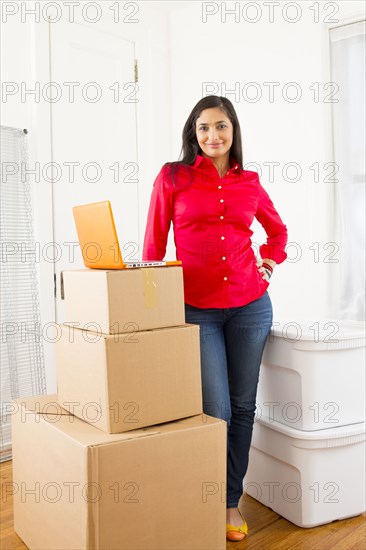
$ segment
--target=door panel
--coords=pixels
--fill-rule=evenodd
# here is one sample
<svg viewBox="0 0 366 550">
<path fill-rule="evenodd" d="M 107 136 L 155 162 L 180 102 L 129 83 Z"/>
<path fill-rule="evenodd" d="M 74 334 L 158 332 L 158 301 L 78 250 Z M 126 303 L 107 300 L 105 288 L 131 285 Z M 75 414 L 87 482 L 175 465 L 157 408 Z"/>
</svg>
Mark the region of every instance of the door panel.
<svg viewBox="0 0 366 550">
<path fill-rule="evenodd" d="M 138 227 L 138 187 L 136 119 L 137 93 L 134 81 L 134 43 L 100 31 L 94 27 L 62 20 L 50 27 L 50 81 L 55 83 L 50 89 L 51 97 L 53 208 L 54 245 L 49 248 L 55 260 L 55 270 L 57 285 L 56 308 L 56 321 L 61 322 L 66 321 L 60 293 L 60 274 L 62 270 L 84 268 L 76 231 L 71 209 L 75 205 L 105 200 L 111 202 L 122 252 L 125 259 L 137 259 Z"/>
</svg>

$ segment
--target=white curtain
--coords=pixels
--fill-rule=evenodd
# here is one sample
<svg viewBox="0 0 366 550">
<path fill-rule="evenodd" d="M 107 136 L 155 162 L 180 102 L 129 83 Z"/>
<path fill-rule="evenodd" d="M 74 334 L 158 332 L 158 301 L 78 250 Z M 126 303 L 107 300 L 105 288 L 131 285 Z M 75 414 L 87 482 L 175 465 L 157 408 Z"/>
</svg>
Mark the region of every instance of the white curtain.
<svg viewBox="0 0 366 550">
<path fill-rule="evenodd" d="M 365 21 L 334 28 L 330 32 L 332 81 L 339 86 L 338 103 L 333 103 L 333 132 L 335 161 L 339 168 L 338 179 L 335 190 L 335 228 L 337 241 L 340 246 L 340 296 L 338 318 L 360 320 L 365 319 L 365 206 L 365 117 Z"/>
<path fill-rule="evenodd" d="M 40 324 L 39 290 L 35 263 L 32 210 L 30 184 L 27 177 L 23 177 L 22 166 L 28 166 L 26 130 L 1 126 L 0 131 L 1 142 L 0 199 L 1 203 L 0 218 L 1 239 L 0 286 L 1 363 L 0 368 L 1 383 L 0 402 L 0 461 L 11 458 L 11 419 L 14 409 L 11 401 L 18 398 L 46 393 L 44 361 Z"/>
</svg>

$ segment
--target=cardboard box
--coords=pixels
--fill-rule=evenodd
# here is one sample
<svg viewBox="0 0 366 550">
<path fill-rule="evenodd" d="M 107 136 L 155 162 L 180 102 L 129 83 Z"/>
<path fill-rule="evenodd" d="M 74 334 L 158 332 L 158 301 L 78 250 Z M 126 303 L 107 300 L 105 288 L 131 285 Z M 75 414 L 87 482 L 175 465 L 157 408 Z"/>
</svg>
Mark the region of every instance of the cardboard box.
<svg viewBox="0 0 366 550">
<path fill-rule="evenodd" d="M 13 463 L 14 523 L 16 532 L 31 550 L 136 549 L 146 550 L 159 549 L 226 549 L 225 537 L 226 423 L 221 420 L 201 415 L 153 427 L 117 435 L 108 435 L 68 413 L 57 405 L 55 395 L 21 399 L 14 402 L 13 427 Z"/>
<path fill-rule="evenodd" d="M 61 405 L 73 414 L 108 433 L 117 433 L 157 424 L 202 413 L 202 398 L 200 360 L 199 326 L 187 324 L 179 327 L 142 331 L 132 334 L 105 335 L 100 333 L 75 329 L 66 325 L 59 325 L 60 337 L 56 345 L 58 392 L 58 400 Z"/>
<path fill-rule="evenodd" d="M 65 301 L 66 323 L 78 323 L 78 328 L 100 331 L 107 334 L 124 333 L 156 328 L 181 325 L 185 323 L 183 280 L 182 267 L 164 267 L 120 270 L 101 270 L 97 269 L 67 270 L 62 272 L 62 296 Z"/>
</svg>

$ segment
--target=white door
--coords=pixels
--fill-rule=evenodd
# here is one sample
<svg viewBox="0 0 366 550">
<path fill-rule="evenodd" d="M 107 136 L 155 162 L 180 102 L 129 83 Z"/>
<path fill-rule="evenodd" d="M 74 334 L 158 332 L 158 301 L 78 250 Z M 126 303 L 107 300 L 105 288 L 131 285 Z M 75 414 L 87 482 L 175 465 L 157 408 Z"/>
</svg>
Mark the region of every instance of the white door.
<svg viewBox="0 0 366 550">
<path fill-rule="evenodd" d="M 56 322 L 66 321 L 60 293 L 60 274 L 62 270 L 84 268 L 73 218 L 72 206 L 110 199 L 124 259 L 137 259 L 138 227 L 138 181 L 136 121 L 136 113 L 138 94 L 134 76 L 134 43 L 101 31 L 91 25 L 76 23 L 61 20 L 50 26 L 50 80 L 53 84 L 49 88 L 51 112 L 52 151 L 53 209 L 53 243 L 47 252 L 55 258 L 56 296 Z"/>
</svg>

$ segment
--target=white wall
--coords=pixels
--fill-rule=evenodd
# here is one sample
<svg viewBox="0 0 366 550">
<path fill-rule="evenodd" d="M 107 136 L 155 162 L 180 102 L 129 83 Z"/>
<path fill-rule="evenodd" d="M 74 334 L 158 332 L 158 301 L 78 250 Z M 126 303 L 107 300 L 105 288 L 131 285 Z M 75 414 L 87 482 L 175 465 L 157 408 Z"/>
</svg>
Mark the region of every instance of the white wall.
<svg viewBox="0 0 366 550">
<path fill-rule="evenodd" d="M 140 72 L 140 101 L 137 108 L 138 122 L 138 156 L 140 172 L 140 206 L 139 213 L 140 241 L 142 245 L 147 210 L 153 181 L 163 163 L 177 158 L 180 150 L 182 127 L 192 107 L 203 95 L 203 82 L 215 82 L 221 95 L 237 85 L 241 94 L 245 83 L 258 82 L 264 97 L 255 104 L 225 93 L 234 103 L 242 125 L 245 163 L 258 162 L 263 168 L 262 183 L 267 189 L 289 230 L 289 241 L 298 243 L 302 256 L 297 263 L 285 262 L 276 269 L 270 288 L 276 318 L 291 318 L 332 316 L 338 265 L 314 261 L 314 252 L 308 248 L 318 242 L 322 261 L 326 252 L 321 248 L 332 239 L 332 184 L 323 182 L 315 183 L 310 166 L 317 162 L 321 167 L 332 160 L 330 103 L 315 103 L 309 86 L 319 82 L 321 100 L 326 96 L 322 86 L 330 80 L 327 24 L 314 22 L 314 13 L 302 2 L 302 19 L 297 23 L 288 23 L 278 14 L 272 24 L 268 20 L 268 10 L 263 9 L 262 19 L 256 23 L 247 23 L 241 18 L 238 24 L 228 14 L 226 23 L 222 22 L 220 13 L 208 17 L 206 23 L 202 22 L 202 2 L 139 2 L 138 24 L 111 25 L 105 21 L 100 22 L 107 29 L 135 42 Z M 38 79 L 49 80 L 46 27 L 28 18 L 26 24 L 21 22 L 19 16 L 13 16 L 2 27 L 2 80 L 31 83 Z M 49 162 L 51 157 L 49 105 L 45 102 L 37 104 L 30 100 L 22 103 L 19 97 L 2 104 L 2 124 L 29 129 L 30 162 Z M 52 240 L 52 210 L 44 206 L 51 203 L 49 184 L 42 182 L 33 186 L 34 200 L 35 239 L 40 242 Z M 41 296 L 41 319 L 44 324 L 54 319 L 52 264 L 40 263 L 39 268 Z M 363 13 L 363 2 L 336 2 L 340 9 L 335 17 L 345 21 Z M 298 103 L 284 102 L 280 92 L 287 82 L 299 82 L 304 96 Z M 288 162 L 296 162 L 302 167 L 302 179 L 296 183 L 285 182 L 280 171 Z M 48 390 L 55 391 L 54 346 L 45 346 Z M 270 103 L 264 82 L 279 82 L 274 102 Z M 274 181 L 270 183 L 268 170 L 263 166 L 263 162 L 279 162 Z M 259 242 L 265 237 L 258 226 L 253 240 Z M 174 257 L 174 248 L 170 240 L 167 256 Z M 331 12 L 320 10 L 321 20 Z M 293 257 L 296 248 L 291 248 L 288 253 Z M 235 2 L 226 2 L 227 7 L 234 6 Z M 328 173 L 321 170 L 321 180 Z M 223 3 L 210 3 L 219 8 Z M 247 14 L 253 19 L 254 11 Z"/>
<path fill-rule="evenodd" d="M 135 42 L 135 53 L 139 63 L 139 88 L 137 110 L 137 144 L 139 171 L 139 211 L 130 214 L 139 217 L 139 239 L 142 244 L 151 189 L 157 172 L 166 159 L 170 146 L 170 99 L 169 80 L 168 15 L 157 5 L 152 7 L 146 2 L 135 3 L 139 10 L 133 17 L 138 23 L 122 22 L 131 11 L 121 11 L 121 20 L 119 24 L 114 23 L 109 6 L 116 3 L 110 2 L 103 4 L 103 16 L 97 25 L 100 29 Z M 32 88 L 38 80 L 42 85 L 50 81 L 49 68 L 47 21 L 41 16 L 38 23 L 33 15 L 25 15 L 19 10 L 13 15 L 9 14 L 2 26 L 2 81 L 7 82 L 26 83 L 27 89 Z M 50 104 L 46 101 L 35 102 L 33 97 L 29 96 L 22 102 L 20 92 L 8 97 L 1 105 L 2 125 L 29 129 L 29 166 L 33 167 L 37 161 L 42 166 L 51 161 L 50 122 Z M 35 182 L 34 178 L 30 177 L 33 199 L 35 241 L 43 248 L 43 244 L 53 241 L 52 220 L 52 186 L 46 181 Z M 55 320 L 53 273 L 53 264 L 42 258 L 37 265 L 40 285 L 41 322 L 43 327 Z M 44 339 L 47 389 L 49 393 L 56 391 L 56 383 L 54 345 Z M 75 10 L 75 20 L 86 24 L 80 16 L 81 7 Z M 34 2 L 27 2 L 27 8 L 34 6 Z M 63 14 L 67 19 L 70 13 L 66 10 Z M 59 5 L 65 9 L 63 1 Z"/>
<path fill-rule="evenodd" d="M 133 17 L 138 23 L 113 24 L 110 7 L 114 2 L 105 5 L 102 18 L 97 24 L 98 28 L 135 42 L 136 56 L 139 62 L 139 102 L 137 107 L 138 129 L 137 143 L 139 159 L 141 206 L 140 240 L 143 238 L 147 205 L 152 180 L 161 164 L 165 162 L 167 152 L 170 146 L 170 111 L 168 24 L 168 15 L 159 2 L 135 2 L 138 10 Z M 47 26 L 41 14 L 40 22 L 35 22 L 35 16 L 25 14 L 20 10 L 12 15 L 9 8 L 9 13 L 6 17 L 6 23 L 2 25 L 2 43 L 6 49 L 2 57 L 2 81 L 7 82 L 26 82 L 29 89 L 41 76 L 45 82 L 49 82 L 47 31 Z M 43 117 L 48 117 L 49 103 L 42 101 L 38 105 L 30 95 L 23 103 L 19 93 L 13 96 L 9 95 L 6 103 L 2 105 L 2 125 L 26 127 L 30 130 L 29 142 L 32 152 L 31 164 L 34 160 L 35 153 L 42 154 L 36 147 L 42 137 L 37 132 L 40 128 L 40 111 L 43 111 Z M 75 20 L 87 24 L 80 16 L 80 8 L 75 10 Z M 130 10 L 121 9 L 121 18 L 126 17 Z M 63 16 L 69 17 L 69 11 L 64 7 Z M 26 2 L 29 9 L 35 2 Z M 44 126 L 50 120 L 41 122 Z M 40 148 L 44 152 L 45 144 Z M 50 158 L 50 149 L 46 154 Z"/>
<path fill-rule="evenodd" d="M 33 169 L 38 161 L 42 166 L 51 159 L 49 107 L 45 102 L 37 102 L 32 94 L 22 98 L 22 91 L 34 89 L 36 81 L 40 82 L 45 77 L 45 82 L 49 81 L 48 56 L 47 48 L 48 42 L 48 37 L 45 33 L 45 22 L 35 25 L 31 18 L 24 20 L 20 12 L 7 15 L 2 11 L 1 40 L 2 50 L 1 63 L 2 94 L 1 111 L 1 125 L 28 129 L 29 161 L 29 167 Z M 34 240 L 42 247 L 43 243 L 52 241 L 52 209 L 43 207 L 44 204 L 51 205 L 52 190 L 50 185 L 41 179 L 37 184 L 35 176 L 29 178 L 33 202 Z M 41 323 L 44 327 L 49 322 L 54 320 L 53 279 L 53 264 L 37 259 L 36 265 L 38 277 L 40 296 Z M 47 388 L 51 391 L 55 391 L 54 347 L 43 341 L 45 361 Z M 14 86 L 14 94 L 4 94 L 5 89 L 9 91 Z"/>
<path fill-rule="evenodd" d="M 324 249 L 332 240 L 332 215 L 333 185 L 323 180 L 331 171 L 323 169 L 325 163 L 332 162 L 331 115 L 331 103 L 323 102 L 331 90 L 322 88 L 330 82 L 329 65 L 328 26 L 323 19 L 347 20 L 363 13 L 363 2 L 333 2 L 339 9 L 338 14 L 324 8 L 325 3 L 319 3 L 319 22 L 313 22 L 317 15 L 309 9 L 310 2 L 297 3 L 299 12 L 292 8 L 283 16 L 284 1 L 277 9 L 271 23 L 269 10 L 261 2 L 191 3 L 171 12 L 171 45 L 172 143 L 170 160 L 176 159 L 180 149 L 182 128 L 189 113 L 197 101 L 210 90 L 217 95 L 226 95 L 234 104 L 241 124 L 244 147 L 244 164 L 255 162 L 262 167 L 261 183 L 265 186 L 288 229 L 290 242 L 297 243 L 288 249 L 290 259 L 300 258 L 295 262 L 288 260 L 277 267 L 269 289 L 273 304 L 275 318 L 293 320 L 309 318 L 320 319 L 334 314 L 334 296 L 337 291 L 337 272 L 339 265 L 323 261 L 333 248 Z M 295 82 L 302 95 L 298 102 L 285 101 L 281 93 L 289 82 Z M 297 172 L 289 170 L 287 178 L 281 172 L 288 163 L 297 163 L 301 169 L 299 182 L 290 182 Z M 252 102 L 254 87 L 245 89 L 245 84 L 255 82 L 263 96 L 256 102 Z M 257 222 L 253 242 L 261 243 L 266 236 Z M 271 183 L 269 168 L 263 164 L 270 162 L 280 162 Z M 273 103 L 269 99 L 268 82 L 280 84 L 275 88 Z M 320 180 L 317 184 L 311 167 L 319 162 Z M 254 8 L 243 14 L 244 4 L 256 4 L 258 11 Z M 224 10 L 232 9 L 239 7 L 238 15 L 225 15 Z M 315 85 L 319 90 L 319 100 L 310 88 Z M 293 20 L 300 16 L 298 23 L 289 23 L 285 18 Z M 203 17 L 207 10 L 217 13 Z M 259 16 L 256 23 L 247 22 L 244 17 L 252 21 Z M 295 91 L 293 87 L 289 89 L 290 98 Z M 238 96 L 228 92 L 238 90 Z M 315 254 L 319 246 L 319 259 Z M 207 83 L 214 83 L 209 89 Z"/>
</svg>

